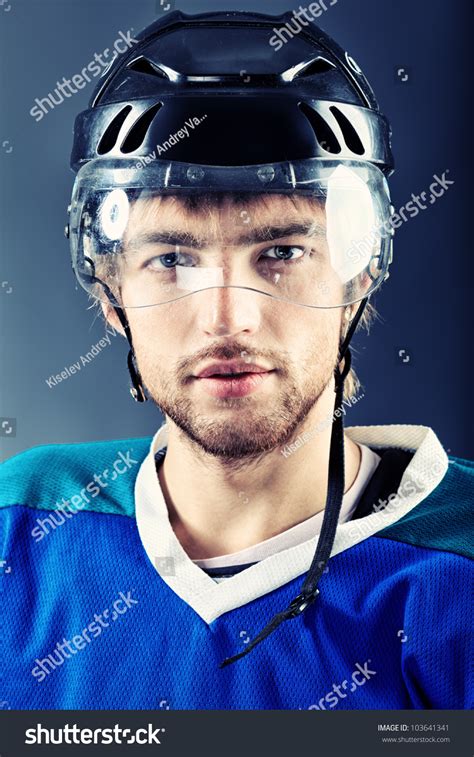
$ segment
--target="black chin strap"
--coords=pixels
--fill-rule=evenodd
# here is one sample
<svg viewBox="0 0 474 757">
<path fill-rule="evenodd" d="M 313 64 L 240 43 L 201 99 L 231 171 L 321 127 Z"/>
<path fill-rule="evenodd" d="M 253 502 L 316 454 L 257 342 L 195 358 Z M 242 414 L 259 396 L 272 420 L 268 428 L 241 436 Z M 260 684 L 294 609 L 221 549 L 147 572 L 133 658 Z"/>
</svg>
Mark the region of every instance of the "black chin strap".
<svg viewBox="0 0 474 757">
<path fill-rule="evenodd" d="M 95 267 L 93 261 L 89 258 L 85 258 L 86 261 L 89 266 L 91 272 L 88 274 L 83 274 L 90 284 L 98 284 L 102 287 L 114 310 L 123 328 L 130 347 L 127 359 L 127 364 L 130 376 L 131 384 L 130 392 L 135 401 L 142 403 L 147 401 L 147 399 L 141 377 L 136 363 L 130 327 L 123 309 L 117 301 L 115 296 L 107 284 L 95 276 Z"/>
<path fill-rule="evenodd" d="M 267 637 L 284 621 L 299 616 L 314 601 L 319 593 L 318 584 L 330 558 L 342 505 L 345 483 L 344 434 L 343 413 L 334 416 L 331 438 L 328 472 L 328 485 L 326 502 L 321 530 L 313 559 L 307 575 L 300 592 L 283 611 L 277 613 L 255 638 L 249 642 L 244 651 L 225 659 L 219 665 L 219 669 L 229 665 L 248 654 L 253 648 Z M 365 298 L 362 302 L 352 322 L 340 349 L 338 365 L 335 371 L 335 410 L 342 407 L 344 382 L 351 368 L 351 355 L 349 344 L 369 298 Z M 345 358 L 343 370 L 339 371 L 339 363 Z"/>
<path fill-rule="evenodd" d="M 124 329 L 130 348 L 127 359 L 127 364 L 132 385 L 130 389 L 130 392 L 135 401 L 142 403 L 147 401 L 147 399 L 141 377 L 136 363 L 130 328 L 126 317 L 122 309 L 117 305 L 112 302 L 113 307 L 116 314 L 119 319 L 121 324 Z"/>
</svg>

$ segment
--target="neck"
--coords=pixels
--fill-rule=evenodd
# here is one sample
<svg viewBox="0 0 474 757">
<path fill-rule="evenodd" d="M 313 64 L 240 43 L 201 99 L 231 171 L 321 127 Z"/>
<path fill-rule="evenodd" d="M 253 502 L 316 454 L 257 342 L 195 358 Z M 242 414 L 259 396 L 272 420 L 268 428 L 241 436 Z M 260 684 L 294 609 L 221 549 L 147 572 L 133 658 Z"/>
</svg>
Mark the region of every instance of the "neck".
<svg viewBox="0 0 474 757">
<path fill-rule="evenodd" d="M 172 527 L 181 544 L 191 559 L 204 559 L 240 551 L 272 537 L 311 517 L 324 509 L 327 493 L 329 454 L 332 423 L 319 430 L 333 414 L 334 393 L 327 389 L 289 443 L 300 442 L 295 449 L 280 447 L 242 466 L 229 466 L 228 461 L 211 456 L 199 449 L 167 417 L 168 435 L 167 453 L 158 473 L 160 483 L 167 506 Z M 345 492 L 352 486 L 360 467 L 360 448 L 345 435 Z"/>
</svg>

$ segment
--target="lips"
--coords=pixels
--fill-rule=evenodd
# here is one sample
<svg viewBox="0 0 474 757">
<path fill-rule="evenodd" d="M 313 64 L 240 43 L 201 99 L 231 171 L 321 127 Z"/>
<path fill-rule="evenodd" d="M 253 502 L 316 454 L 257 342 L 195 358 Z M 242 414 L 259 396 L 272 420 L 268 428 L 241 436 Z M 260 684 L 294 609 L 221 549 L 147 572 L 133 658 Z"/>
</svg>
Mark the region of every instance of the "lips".
<svg viewBox="0 0 474 757">
<path fill-rule="evenodd" d="M 196 384 L 207 394 L 217 399 L 232 399 L 241 398 L 259 391 L 263 391 L 263 387 L 268 384 L 275 371 L 274 369 L 240 360 L 234 361 L 217 361 L 204 368 L 195 376 Z"/>
<path fill-rule="evenodd" d="M 272 370 L 255 364 L 250 364 L 243 361 L 239 361 L 235 362 L 224 362 L 212 364 L 199 372 L 196 377 L 199 378 L 203 378 L 229 376 L 236 376 L 244 374 L 255 374 L 266 373 Z"/>
</svg>

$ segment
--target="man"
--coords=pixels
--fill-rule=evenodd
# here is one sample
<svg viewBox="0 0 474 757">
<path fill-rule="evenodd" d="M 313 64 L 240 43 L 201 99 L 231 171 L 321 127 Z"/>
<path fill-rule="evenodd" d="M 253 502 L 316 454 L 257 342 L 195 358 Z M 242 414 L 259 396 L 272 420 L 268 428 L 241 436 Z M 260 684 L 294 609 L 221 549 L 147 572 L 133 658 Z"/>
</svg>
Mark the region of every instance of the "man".
<svg viewBox="0 0 474 757">
<path fill-rule="evenodd" d="M 463 709 L 472 705 L 469 674 L 471 614 L 466 602 L 472 582 L 472 543 L 468 517 L 473 495 L 472 463 L 448 457 L 432 429 L 413 426 L 343 428 L 344 415 L 360 398 L 348 346 L 356 327 L 370 321 L 369 299 L 387 277 L 392 257 L 391 207 L 386 179 L 393 169 L 388 126 L 358 65 L 312 23 L 277 54 L 269 42 L 275 26 L 288 19 L 234 12 L 191 16 L 174 13 L 143 31 L 131 53 L 116 61 L 76 123 L 72 167 L 78 171 L 67 228 L 77 278 L 131 345 L 128 363 L 135 400 L 155 402 L 167 421 L 153 438 L 46 447 L 27 452 L 4 464 L 5 555 L 20 554 L 23 567 L 5 581 L 6 645 L 11 657 L 4 696 L 17 708 L 184 709 Z"/>
</svg>

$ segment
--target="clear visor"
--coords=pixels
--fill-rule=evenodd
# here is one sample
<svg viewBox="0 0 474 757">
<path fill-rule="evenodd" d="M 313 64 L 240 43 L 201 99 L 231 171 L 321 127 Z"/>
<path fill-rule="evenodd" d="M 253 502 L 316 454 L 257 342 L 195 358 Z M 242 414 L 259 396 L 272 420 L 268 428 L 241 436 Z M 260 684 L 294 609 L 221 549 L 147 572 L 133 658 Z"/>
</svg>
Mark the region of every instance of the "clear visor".
<svg viewBox="0 0 474 757">
<path fill-rule="evenodd" d="M 282 164 L 233 168 L 201 166 L 155 161 L 141 167 L 133 161 L 99 159 L 86 164 L 78 174 L 71 203 L 70 234 L 73 266 L 80 284 L 96 298 L 125 308 L 148 307 L 172 302 L 213 287 L 235 287 L 254 291 L 292 304 L 326 308 L 350 305 L 372 294 L 386 276 L 391 259 L 390 201 L 386 180 L 377 167 L 361 162 L 314 160 Z"/>
</svg>

